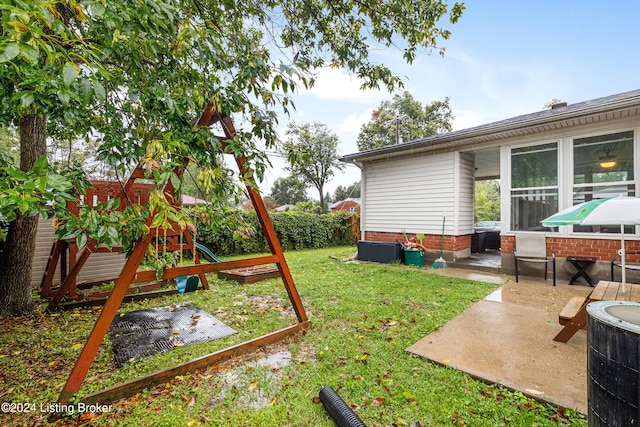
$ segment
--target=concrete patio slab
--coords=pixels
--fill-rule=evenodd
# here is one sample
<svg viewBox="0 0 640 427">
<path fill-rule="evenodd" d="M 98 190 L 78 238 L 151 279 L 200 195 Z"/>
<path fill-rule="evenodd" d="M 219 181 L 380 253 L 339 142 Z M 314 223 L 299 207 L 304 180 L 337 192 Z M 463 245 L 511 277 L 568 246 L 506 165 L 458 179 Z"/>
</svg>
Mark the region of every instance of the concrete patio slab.
<svg viewBox="0 0 640 427">
<path fill-rule="evenodd" d="M 555 288 L 547 281 L 521 277 L 518 284 L 509 276 L 452 269 L 441 269 L 437 273 L 483 281 L 480 276 L 490 276 L 492 284 L 502 279 L 503 286 L 459 315 L 436 331 L 409 347 L 407 351 L 424 357 L 436 363 L 455 368 L 488 382 L 501 384 L 535 398 L 545 400 L 555 405 L 575 409 L 582 413 L 587 413 L 587 331 L 580 331 L 566 344 L 553 341 L 553 337 L 563 328 L 558 322 L 558 314 L 572 296 L 587 296 L 593 289 L 587 286 L 571 286 L 559 283 Z"/>
</svg>

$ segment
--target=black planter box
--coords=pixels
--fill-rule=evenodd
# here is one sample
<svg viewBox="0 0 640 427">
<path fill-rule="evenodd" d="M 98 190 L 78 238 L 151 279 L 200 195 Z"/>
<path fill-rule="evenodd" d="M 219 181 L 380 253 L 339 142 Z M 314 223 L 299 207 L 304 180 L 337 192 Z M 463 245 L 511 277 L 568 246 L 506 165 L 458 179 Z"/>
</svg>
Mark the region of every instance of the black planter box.
<svg viewBox="0 0 640 427">
<path fill-rule="evenodd" d="M 369 261 L 384 263 L 388 263 L 401 262 L 402 258 L 402 248 L 401 244 L 394 242 L 358 241 L 358 260 Z"/>
</svg>

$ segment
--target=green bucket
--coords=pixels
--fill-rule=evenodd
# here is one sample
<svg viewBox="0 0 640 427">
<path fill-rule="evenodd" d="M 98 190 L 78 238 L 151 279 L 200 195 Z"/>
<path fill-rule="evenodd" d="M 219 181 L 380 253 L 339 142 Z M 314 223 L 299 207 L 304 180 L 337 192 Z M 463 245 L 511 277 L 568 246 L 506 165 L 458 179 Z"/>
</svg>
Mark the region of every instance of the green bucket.
<svg viewBox="0 0 640 427">
<path fill-rule="evenodd" d="M 423 249 L 403 249 L 404 255 L 404 261 L 405 265 L 411 265 L 420 267 L 424 267 L 424 255 L 425 253 Z"/>
</svg>

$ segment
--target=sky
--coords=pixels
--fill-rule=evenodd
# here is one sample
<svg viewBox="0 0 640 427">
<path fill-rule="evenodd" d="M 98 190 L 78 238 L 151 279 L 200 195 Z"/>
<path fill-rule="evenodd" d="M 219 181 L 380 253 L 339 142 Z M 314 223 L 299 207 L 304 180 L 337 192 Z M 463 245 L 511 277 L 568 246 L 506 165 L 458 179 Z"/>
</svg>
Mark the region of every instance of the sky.
<svg viewBox="0 0 640 427">
<path fill-rule="evenodd" d="M 555 98 L 571 104 L 640 88 L 640 32 L 637 28 L 640 17 L 640 2 L 633 0 L 600 1 L 588 0 L 470 0 L 465 2 L 466 10 L 456 25 L 447 25 L 452 31 L 451 39 L 440 43 L 446 50 L 443 57 L 437 52 L 419 54 L 411 66 L 404 64 L 399 50 L 393 48 L 371 52 L 374 60 L 387 64 L 394 73 L 404 78 L 405 88 L 423 105 L 449 96 L 453 118 L 453 129 L 458 130 L 543 110 L 546 103 Z M 359 91 L 359 80 L 340 70 L 321 69 L 314 88 L 300 91 L 293 97 L 297 109 L 288 117 L 280 117 L 282 137 L 290 120 L 300 123 L 322 122 L 340 138 L 339 155 L 358 152 L 356 141 L 361 126 L 370 120 L 371 113 L 383 101 L 392 99 L 393 95 L 385 91 Z M 268 195 L 275 179 L 287 176 L 285 160 L 272 156 L 272 165 L 260 186 L 263 194 Z M 332 194 L 338 185 L 347 186 L 360 179 L 360 170 L 354 166 L 349 166 L 342 172 L 338 171 L 324 189 Z M 316 200 L 320 197 L 315 189 L 310 189 L 307 194 Z"/>
</svg>

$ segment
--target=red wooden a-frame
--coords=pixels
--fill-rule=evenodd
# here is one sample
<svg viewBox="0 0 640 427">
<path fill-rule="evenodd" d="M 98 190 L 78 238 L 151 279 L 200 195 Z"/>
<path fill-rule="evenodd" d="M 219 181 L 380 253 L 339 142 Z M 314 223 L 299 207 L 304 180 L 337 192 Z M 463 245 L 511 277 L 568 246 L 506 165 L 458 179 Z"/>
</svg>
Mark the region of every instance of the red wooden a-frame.
<svg viewBox="0 0 640 427">
<path fill-rule="evenodd" d="M 223 270 L 267 264 L 276 264 L 299 323 L 240 344 L 195 359 L 86 396 L 82 400 L 88 403 L 109 402 L 134 394 L 148 387 L 162 383 L 176 376 L 206 367 L 240 354 L 252 351 L 260 347 L 288 336 L 308 327 L 309 322 L 269 216 L 259 192 L 249 185 L 247 192 L 254 207 L 272 255 L 238 260 L 169 268 L 165 270 L 162 276 L 163 280 L 175 278 L 179 276 L 198 275 Z M 131 284 L 155 281 L 156 272 L 152 270 L 137 271 L 148 247 L 156 233 L 155 229 L 151 229 L 149 233 L 134 244 L 133 251 L 127 259 L 103 308 L 58 398 L 58 403 L 66 403 L 79 391 L 128 289 Z M 208 126 L 219 123 L 224 131 L 225 136 L 217 136 L 224 150 L 228 140 L 232 140 L 236 135 L 235 127 L 229 117 L 216 111 L 209 105 L 203 112 L 197 122 L 198 126 Z M 69 289 L 91 253 L 97 250 L 95 241 L 87 243 L 79 253 L 74 264 L 66 275 L 56 296 L 53 301 L 55 305 Z M 120 192 L 119 198 L 128 197 L 137 179 L 145 177 L 143 170 L 139 164 Z M 243 176 L 247 170 L 245 156 L 234 156 L 240 172 Z M 165 195 L 174 193 L 169 182 L 164 190 Z M 186 162 L 176 173 L 181 176 L 186 166 Z M 151 226 L 151 216 L 146 225 Z"/>
</svg>

